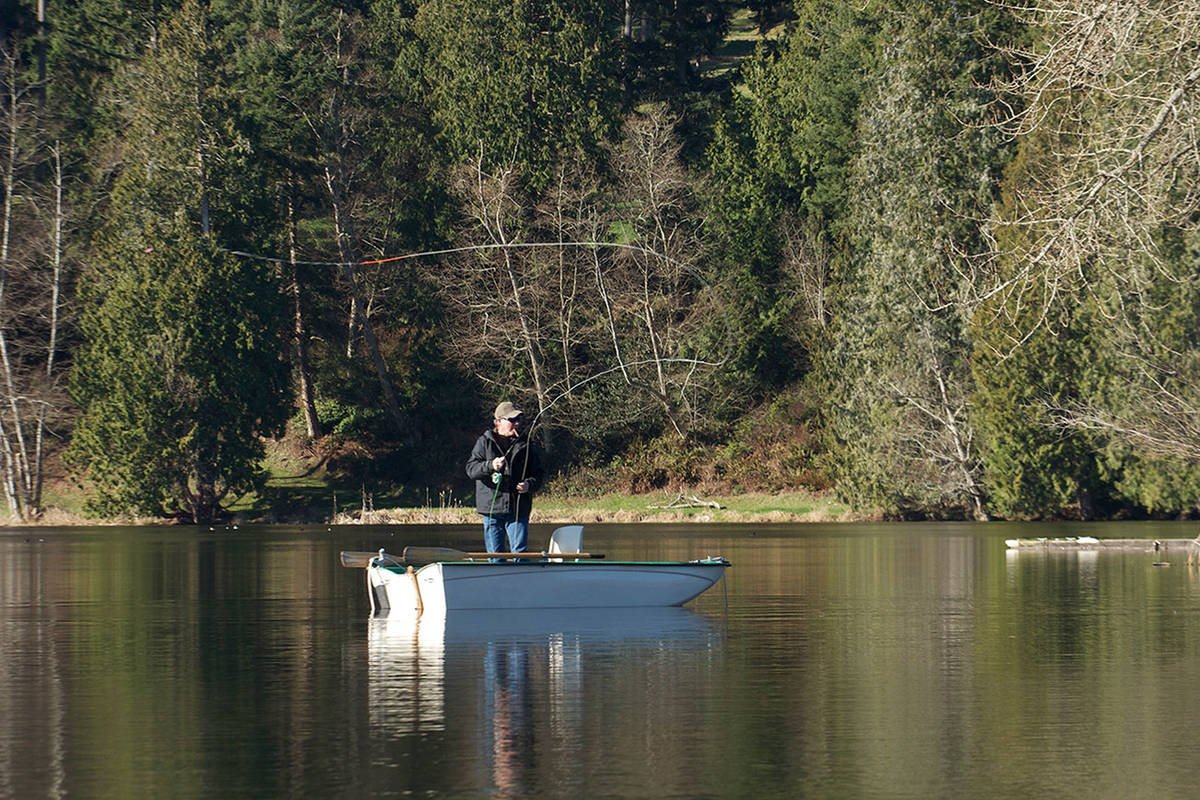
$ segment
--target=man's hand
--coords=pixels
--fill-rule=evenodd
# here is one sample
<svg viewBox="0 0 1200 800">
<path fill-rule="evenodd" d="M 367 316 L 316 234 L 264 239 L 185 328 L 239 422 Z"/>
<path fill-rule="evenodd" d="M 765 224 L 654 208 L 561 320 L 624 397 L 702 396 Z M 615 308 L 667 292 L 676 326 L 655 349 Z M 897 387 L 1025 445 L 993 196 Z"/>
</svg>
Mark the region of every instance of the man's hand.
<svg viewBox="0 0 1200 800">
<path fill-rule="evenodd" d="M 505 459 L 502 455 L 501 457 L 497 457 L 492 460 L 491 464 L 493 471 L 501 471 L 505 464 Z"/>
</svg>

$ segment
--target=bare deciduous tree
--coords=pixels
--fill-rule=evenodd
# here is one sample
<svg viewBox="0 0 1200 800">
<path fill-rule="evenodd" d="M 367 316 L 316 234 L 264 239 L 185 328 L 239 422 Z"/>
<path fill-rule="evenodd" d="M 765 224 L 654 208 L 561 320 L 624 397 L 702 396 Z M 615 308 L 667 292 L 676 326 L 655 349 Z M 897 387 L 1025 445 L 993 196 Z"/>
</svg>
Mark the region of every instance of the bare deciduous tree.
<svg viewBox="0 0 1200 800">
<path fill-rule="evenodd" d="M 937 475 L 922 481 L 927 486 L 938 487 L 943 494 L 941 500 L 954 502 L 967 497 L 971 513 L 977 521 L 988 521 L 984 490 L 979 477 L 982 471 L 979 448 L 975 441 L 975 429 L 969 418 L 970 408 L 962 382 L 948 365 L 948 355 L 941 351 L 930 325 L 926 323 L 920 327 L 917 339 L 923 350 L 923 375 L 895 375 L 887 383 L 897 399 L 913 418 L 913 424 L 897 427 L 896 438 L 912 455 L 909 463 L 922 465 Z"/>
<path fill-rule="evenodd" d="M 58 382 L 57 361 L 64 270 L 63 243 L 66 213 L 63 195 L 63 169 L 59 148 L 43 143 L 28 85 L 22 85 L 15 58 L 6 51 L 0 55 L 3 65 L 3 100 L 0 104 L 0 163 L 3 197 L 0 225 L 0 448 L 3 460 L 0 470 L 10 517 L 26 521 L 40 514 L 47 435 L 64 402 Z M 45 187 L 31 181 L 36 165 L 47 165 L 52 178 Z"/>
<path fill-rule="evenodd" d="M 703 300 L 704 287 L 696 271 L 698 216 L 670 118 L 654 113 L 630 123 L 622 146 L 610 153 L 615 180 L 607 184 L 581 167 L 564 168 L 536 206 L 523 198 L 520 176 L 513 165 L 489 175 L 482 154 L 461 172 L 456 185 L 465 210 L 460 240 L 475 243 L 444 264 L 440 282 L 454 332 L 446 350 L 486 382 L 517 382 L 531 390 L 539 412 L 569 396 L 579 387 L 607 376 L 632 390 L 619 393 L 625 414 L 642 416 L 653 412 L 683 437 L 706 412 L 705 380 L 717 366 L 692 357 L 688 341 L 710 309 Z M 570 418 L 572 401 L 560 405 L 560 417 Z"/>
<path fill-rule="evenodd" d="M 998 225 L 1021 230 L 1003 261 L 1010 268 L 980 283 L 983 299 L 998 295 L 1015 300 L 994 307 L 1018 308 L 1015 298 L 1040 297 L 1043 309 L 1050 309 L 1066 295 L 1090 292 L 1104 277 L 1112 280 L 1129 296 L 1139 295 L 1156 277 L 1174 278 L 1160 245 L 1163 229 L 1194 230 L 1200 220 L 1200 125 L 1196 86 L 1200 76 L 1200 5 L 1146 0 L 1097 3 L 1086 0 L 995 0 L 1038 32 L 1033 47 L 1005 46 L 1002 51 L 1019 67 L 1011 81 L 999 86 L 999 96 L 1011 99 L 1002 107 L 1001 124 L 1008 133 L 1036 144 L 1038 164 L 1028 172 L 1027 183 L 1015 193 L 1013 214 Z M 1027 325 L 1016 327 L 1015 347 L 1029 331 Z"/>
<path fill-rule="evenodd" d="M 827 295 L 832 254 L 829 242 L 814 222 L 806 220 L 801 220 L 793 213 L 785 213 L 780 220 L 780 236 L 784 250 L 785 275 L 794 298 L 795 315 L 798 326 L 824 329 L 828 321 L 828 308 Z"/>
<path fill-rule="evenodd" d="M 466 216 L 461 238 L 484 245 L 484 249 L 471 250 L 448 264 L 450 272 L 441 283 L 452 313 L 453 336 L 448 348 L 459 361 L 472 367 L 483 380 L 493 380 L 494 367 L 507 365 L 528 374 L 539 411 L 549 403 L 543 353 L 546 341 L 555 338 L 546 322 L 563 328 L 562 316 L 570 313 L 566 296 L 555 296 L 531 251 L 519 248 L 527 231 L 531 211 L 519 198 L 519 174 L 512 164 L 490 174 L 485 170 L 482 152 L 472 164 L 462 169 L 456 182 Z M 549 314 L 548 302 L 560 313 Z"/>
<path fill-rule="evenodd" d="M 1014 193 L 1012 212 L 997 223 L 997 269 L 983 285 L 981 296 L 996 312 L 1007 315 L 1011 348 L 1019 347 L 1055 308 L 1089 297 L 1108 321 L 1105 338 L 1124 388 L 1119 397 L 1092 397 L 1048 410 L 1062 428 L 1100 431 L 1155 456 L 1180 456 L 1200 462 L 1195 442 L 1200 426 L 1200 374 L 1196 370 L 1197 347 L 1162 323 L 1164 293 L 1184 302 L 1199 293 L 1194 256 L 1181 255 L 1179 245 L 1200 230 L 1200 129 L 1197 84 L 1200 79 L 1200 4 L 1149 0 L 1098 3 L 1081 0 L 995 0 L 1039 32 L 1030 48 L 1006 47 L 1005 52 L 1020 68 L 1001 92 L 1012 99 L 1001 124 L 1030 148 L 1030 164 Z"/>
<path fill-rule="evenodd" d="M 1148 330 L 1120 327 L 1110 333 L 1118 340 L 1111 381 L 1120 388 L 1098 397 L 1077 398 L 1069 402 L 1046 402 L 1051 424 L 1064 431 L 1091 431 L 1120 441 L 1153 459 L 1176 459 L 1189 463 L 1200 463 L 1200 351 L 1194 346 L 1187 348 L 1164 347 L 1158 337 Z"/>
<path fill-rule="evenodd" d="M 677 119 L 659 109 L 628 121 L 622 142 L 613 155 L 613 167 L 617 177 L 616 202 L 610 204 L 614 222 L 627 230 L 627 235 L 642 247 L 615 255 L 607 279 L 610 295 L 616 298 L 617 322 L 626 331 L 622 373 L 631 385 L 638 385 L 657 402 L 676 433 L 682 436 L 693 426 L 700 413 L 694 401 L 704 371 L 697 371 L 698 364 L 687 361 L 686 342 L 697 326 L 703 304 L 697 302 L 704 287 L 695 265 L 700 249 L 699 230 L 703 224 L 690 181 L 680 156 L 681 144 L 674 131 Z"/>
</svg>

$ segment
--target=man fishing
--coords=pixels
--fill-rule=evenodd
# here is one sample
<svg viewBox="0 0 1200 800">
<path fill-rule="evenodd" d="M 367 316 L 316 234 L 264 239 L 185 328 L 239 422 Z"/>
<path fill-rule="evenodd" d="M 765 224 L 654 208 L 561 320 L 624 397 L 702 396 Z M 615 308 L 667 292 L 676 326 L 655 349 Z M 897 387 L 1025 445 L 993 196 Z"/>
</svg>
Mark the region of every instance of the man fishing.
<svg viewBox="0 0 1200 800">
<path fill-rule="evenodd" d="M 466 465 L 466 474 L 476 482 L 476 509 L 483 517 L 486 552 L 525 552 L 527 548 L 528 526 L 533 492 L 541 485 L 543 474 L 540 456 L 523 431 L 522 411 L 509 401 L 503 401 L 495 409 L 492 429 L 484 432 L 476 441 Z"/>
</svg>

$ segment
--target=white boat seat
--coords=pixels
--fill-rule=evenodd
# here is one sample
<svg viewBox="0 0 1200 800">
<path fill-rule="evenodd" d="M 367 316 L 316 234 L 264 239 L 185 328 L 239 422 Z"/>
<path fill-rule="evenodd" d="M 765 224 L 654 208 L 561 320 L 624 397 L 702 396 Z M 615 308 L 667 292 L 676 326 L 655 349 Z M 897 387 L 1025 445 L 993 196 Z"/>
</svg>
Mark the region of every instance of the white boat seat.
<svg viewBox="0 0 1200 800">
<path fill-rule="evenodd" d="M 568 525 L 556 529 L 551 535 L 548 550 L 548 554 L 561 553 L 581 553 L 583 525 Z M 550 558 L 549 561 L 562 562 L 563 558 Z"/>
</svg>

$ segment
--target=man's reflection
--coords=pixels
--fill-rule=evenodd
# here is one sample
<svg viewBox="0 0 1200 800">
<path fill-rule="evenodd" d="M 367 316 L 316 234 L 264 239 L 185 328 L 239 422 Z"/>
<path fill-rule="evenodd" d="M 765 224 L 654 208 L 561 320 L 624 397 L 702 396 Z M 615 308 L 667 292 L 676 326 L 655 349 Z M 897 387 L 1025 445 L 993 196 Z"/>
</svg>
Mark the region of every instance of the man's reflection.
<svg viewBox="0 0 1200 800">
<path fill-rule="evenodd" d="M 485 659 L 485 719 L 490 718 L 492 773 L 495 786 L 502 796 L 515 796 L 522 789 L 532 754 L 536 753 L 530 685 L 530 653 L 525 645 L 489 642 Z"/>
</svg>

